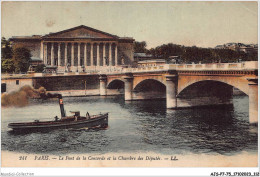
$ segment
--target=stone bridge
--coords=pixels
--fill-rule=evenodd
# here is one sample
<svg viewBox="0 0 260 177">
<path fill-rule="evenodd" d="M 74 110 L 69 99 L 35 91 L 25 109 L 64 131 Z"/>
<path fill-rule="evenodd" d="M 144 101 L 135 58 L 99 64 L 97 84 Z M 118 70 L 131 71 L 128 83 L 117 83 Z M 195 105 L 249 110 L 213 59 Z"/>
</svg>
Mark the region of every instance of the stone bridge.
<svg viewBox="0 0 260 177">
<path fill-rule="evenodd" d="M 66 72 L 68 73 L 36 73 L 32 75 L 12 75 L 2 76 L 2 92 L 10 92 L 15 91 L 25 85 L 30 85 L 35 88 L 44 87 L 49 91 L 56 93 L 59 92 L 65 96 L 69 96 L 100 95 L 105 95 L 124 94 L 125 100 L 128 101 L 144 99 L 159 99 L 166 98 L 166 104 L 167 108 L 174 109 L 186 107 L 204 106 L 215 105 L 232 104 L 232 97 L 235 92 L 248 95 L 249 99 L 249 122 L 254 124 L 258 122 L 258 62 L 252 61 L 237 63 L 194 64 L 167 64 L 159 66 L 152 66 L 136 68 L 125 68 L 113 66 L 99 70 L 88 70 L 88 72 L 80 73 Z"/>
<path fill-rule="evenodd" d="M 107 95 L 108 91 L 115 89 L 124 93 L 126 101 L 144 99 L 166 98 L 166 102 L 167 108 L 171 108 L 173 109 L 185 107 L 224 104 L 228 104 L 232 103 L 232 97 L 234 88 L 238 89 L 245 94 L 249 96 L 249 122 L 254 124 L 258 122 L 258 62 L 244 62 L 242 63 L 227 63 L 205 64 L 170 64 L 162 66 L 153 66 L 145 68 L 126 68 L 123 70 L 112 70 L 114 71 L 100 73 L 100 95 Z"/>
</svg>

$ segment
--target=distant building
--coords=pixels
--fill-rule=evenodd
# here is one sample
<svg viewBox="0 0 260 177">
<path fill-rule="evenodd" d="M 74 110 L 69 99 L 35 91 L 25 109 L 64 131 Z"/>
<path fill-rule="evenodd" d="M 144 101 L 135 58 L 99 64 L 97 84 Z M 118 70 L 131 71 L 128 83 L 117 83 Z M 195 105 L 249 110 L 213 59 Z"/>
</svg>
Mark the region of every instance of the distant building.
<svg viewBox="0 0 260 177">
<path fill-rule="evenodd" d="M 35 57 L 31 57 L 30 61 L 30 65 L 35 66 L 42 64 L 43 64 L 43 61 L 39 58 Z"/>
<path fill-rule="evenodd" d="M 167 63 L 175 64 L 182 63 L 182 61 L 180 57 L 181 56 L 169 56 L 169 59 L 168 57 Z"/>
<path fill-rule="evenodd" d="M 12 37 L 10 40 L 13 42 L 13 45 L 22 45 L 30 50 L 32 57 L 41 59 L 44 64 L 51 67 L 56 67 L 59 72 L 64 72 L 68 71 L 77 72 L 82 72 L 88 69 L 101 69 L 107 67 L 126 65 L 132 65 L 134 61 L 133 50 L 133 45 L 134 39 L 129 37 L 120 37 L 95 29 L 82 25 L 73 28 L 45 35 L 19 36 Z"/>
<path fill-rule="evenodd" d="M 43 64 L 43 61 L 39 58 L 35 57 L 31 57 L 29 62 L 30 66 L 29 65 L 28 73 L 30 73 L 34 72 L 36 67 L 39 65 Z"/>
<path fill-rule="evenodd" d="M 241 46 L 240 51 L 242 51 L 246 53 L 251 53 L 255 52 L 255 51 L 254 47 L 242 47 Z"/>
<path fill-rule="evenodd" d="M 223 45 L 218 45 L 214 48 L 217 49 L 225 49 L 225 46 Z"/>
<path fill-rule="evenodd" d="M 237 51 L 248 53 L 252 53 L 256 52 L 257 54 L 258 50 L 258 44 L 251 44 L 235 43 L 227 43 L 222 45 L 218 45 L 214 48 L 217 49 L 228 49 L 232 50 Z"/>
<path fill-rule="evenodd" d="M 152 58 L 152 55 L 149 55 L 145 53 L 134 53 L 134 61 L 135 61 L 139 62 L 137 61 L 147 60 Z"/>
</svg>

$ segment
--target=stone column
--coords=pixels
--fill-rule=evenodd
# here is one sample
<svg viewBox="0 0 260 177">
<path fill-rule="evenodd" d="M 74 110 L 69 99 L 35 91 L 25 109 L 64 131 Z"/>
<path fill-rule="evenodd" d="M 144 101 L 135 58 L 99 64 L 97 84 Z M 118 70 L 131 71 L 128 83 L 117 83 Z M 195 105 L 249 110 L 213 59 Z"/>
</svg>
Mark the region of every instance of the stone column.
<svg viewBox="0 0 260 177">
<path fill-rule="evenodd" d="M 99 44 L 97 44 L 97 66 L 100 66 L 100 59 L 99 48 Z"/>
<path fill-rule="evenodd" d="M 249 83 L 249 96 L 248 94 L 249 98 L 249 123 L 252 124 L 257 125 L 258 123 L 258 79 L 256 78 L 252 79 L 248 79 Z"/>
<path fill-rule="evenodd" d="M 51 66 L 52 66 L 56 65 L 54 63 L 54 43 L 52 41 L 51 46 Z"/>
<path fill-rule="evenodd" d="M 106 45 L 107 44 L 103 43 L 103 66 L 106 66 L 106 51 L 105 48 L 106 50 Z"/>
<path fill-rule="evenodd" d="M 119 65 L 118 64 L 118 56 L 117 45 L 115 45 L 115 66 Z"/>
<path fill-rule="evenodd" d="M 107 81 L 107 77 L 105 76 L 101 76 L 99 77 L 100 83 L 100 95 L 103 96 L 107 95 L 107 91 L 106 87 Z"/>
<path fill-rule="evenodd" d="M 127 76 L 123 79 L 125 79 L 125 100 L 128 101 L 132 100 L 132 96 L 133 84 L 133 77 L 134 76 L 130 75 L 128 76 Z"/>
<path fill-rule="evenodd" d="M 44 44 L 42 40 L 41 42 L 40 55 L 40 57 L 43 61 L 44 63 Z"/>
<path fill-rule="evenodd" d="M 48 55 L 47 50 L 47 43 L 44 43 L 44 64 L 47 65 L 48 63 L 47 59 L 48 61 L 48 58 L 47 55 L 48 57 L 47 53 Z"/>
<path fill-rule="evenodd" d="M 109 43 L 109 66 L 112 66 L 112 43 Z"/>
<path fill-rule="evenodd" d="M 93 66 L 94 64 L 93 51 L 93 43 L 91 43 L 90 48 L 90 66 Z"/>
<path fill-rule="evenodd" d="M 176 75 L 170 75 L 166 76 L 166 96 L 167 108 L 176 108 L 177 106 L 177 97 L 176 99 L 177 92 L 177 88 L 178 76 Z"/>
<path fill-rule="evenodd" d="M 81 43 L 78 43 L 78 67 L 82 66 L 80 64 L 80 56 L 81 58 L 80 53 L 80 47 Z M 79 67 L 78 70 L 79 72 Z"/>
<path fill-rule="evenodd" d="M 84 66 L 87 66 L 87 43 L 84 43 Z"/>
<path fill-rule="evenodd" d="M 64 58 L 65 62 L 64 60 L 65 72 L 67 67 L 68 61 L 67 50 L 67 46 L 68 44 L 66 41 L 65 46 L 65 51 Z"/>
<path fill-rule="evenodd" d="M 62 44 L 58 43 L 58 66 L 61 66 L 61 45 Z"/>
<path fill-rule="evenodd" d="M 71 66 L 74 66 L 74 43 L 71 43 Z"/>
</svg>

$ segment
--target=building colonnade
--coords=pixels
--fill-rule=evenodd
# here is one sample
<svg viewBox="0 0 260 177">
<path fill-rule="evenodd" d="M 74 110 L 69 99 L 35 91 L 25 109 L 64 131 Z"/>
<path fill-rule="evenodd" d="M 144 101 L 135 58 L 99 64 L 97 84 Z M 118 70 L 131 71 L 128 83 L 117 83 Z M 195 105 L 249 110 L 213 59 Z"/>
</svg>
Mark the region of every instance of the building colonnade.
<svg viewBox="0 0 260 177">
<path fill-rule="evenodd" d="M 45 65 L 69 68 L 67 67 L 75 67 L 80 68 L 90 66 L 116 66 L 123 63 L 118 62 L 118 47 L 116 42 L 73 42 L 53 42 L 41 42 L 41 57 Z"/>
</svg>

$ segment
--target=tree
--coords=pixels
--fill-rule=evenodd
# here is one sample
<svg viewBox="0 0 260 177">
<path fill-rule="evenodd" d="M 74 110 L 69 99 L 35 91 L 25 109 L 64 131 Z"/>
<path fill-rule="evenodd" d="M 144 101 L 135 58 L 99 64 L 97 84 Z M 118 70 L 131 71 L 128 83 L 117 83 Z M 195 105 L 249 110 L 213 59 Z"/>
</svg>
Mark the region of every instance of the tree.
<svg viewBox="0 0 260 177">
<path fill-rule="evenodd" d="M 1 72 L 4 73 L 8 72 L 9 73 L 14 72 L 15 69 L 13 60 L 12 59 L 13 52 L 9 41 L 10 40 L 6 40 L 3 36 L 1 39 L 1 47 L 2 45 L 1 50 Z"/>
<path fill-rule="evenodd" d="M 30 50 L 24 47 L 18 47 L 14 49 L 13 55 L 13 59 L 15 68 L 15 72 L 27 72 L 30 64 L 29 63 L 31 57 Z"/>
<path fill-rule="evenodd" d="M 6 40 L 5 37 L 2 37 L 1 40 L 1 47 L 2 45 L 1 52 L 1 58 L 4 59 L 11 59 L 12 57 L 12 50 L 9 40 Z"/>
<path fill-rule="evenodd" d="M 1 62 L 1 67 L 2 65 L 1 72 L 4 73 L 11 73 L 15 71 L 14 63 L 12 59 L 2 59 Z"/>
<path fill-rule="evenodd" d="M 145 41 L 139 42 L 136 41 L 134 44 L 134 52 L 137 53 L 146 53 L 148 50 L 146 48 L 147 45 Z"/>
<path fill-rule="evenodd" d="M 257 52 L 247 53 L 238 51 L 234 51 L 230 49 L 219 49 L 205 48 L 195 47 L 197 46 L 187 47 L 178 45 L 170 43 L 168 44 L 164 44 L 160 46 L 158 46 L 147 51 L 147 53 L 152 55 L 155 58 L 159 58 L 168 59 L 170 55 L 171 56 L 180 56 L 183 62 L 185 63 L 189 63 L 193 62 L 198 63 L 198 62 L 207 63 L 213 63 L 221 61 L 222 62 L 237 62 L 240 58 L 244 61 L 257 61 Z"/>
</svg>

